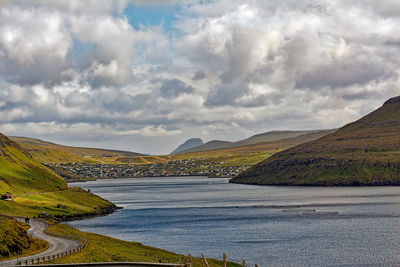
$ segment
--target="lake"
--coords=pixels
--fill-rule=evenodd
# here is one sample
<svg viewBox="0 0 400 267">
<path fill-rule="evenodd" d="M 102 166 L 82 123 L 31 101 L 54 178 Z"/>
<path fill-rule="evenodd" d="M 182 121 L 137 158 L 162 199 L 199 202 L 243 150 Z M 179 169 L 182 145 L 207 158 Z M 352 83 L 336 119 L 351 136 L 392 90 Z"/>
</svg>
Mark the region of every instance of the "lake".
<svg viewBox="0 0 400 267">
<path fill-rule="evenodd" d="M 222 258 L 223 253 L 228 254 L 228 259 L 238 262 L 243 259 L 252 264 L 256 263 L 260 266 L 310 266 L 333 265 L 400 265 L 400 187 L 285 187 L 230 184 L 227 179 L 199 177 L 171 177 L 167 178 L 140 178 L 101 180 L 69 184 L 87 189 L 125 208 L 108 216 L 70 222 L 70 224 L 82 230 L 106 235 L 125 240 L 134 241 L 179 253 L 197 256 L 203 253 L 210 258 Z"/>
</svg>

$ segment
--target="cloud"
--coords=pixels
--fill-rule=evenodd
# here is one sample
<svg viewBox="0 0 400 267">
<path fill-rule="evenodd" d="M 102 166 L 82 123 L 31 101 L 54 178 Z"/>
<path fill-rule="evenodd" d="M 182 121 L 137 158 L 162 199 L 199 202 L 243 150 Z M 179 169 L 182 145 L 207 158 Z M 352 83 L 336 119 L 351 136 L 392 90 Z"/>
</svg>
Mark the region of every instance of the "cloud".
<svg viewBox="0 0 400 267">
<path fill-rule="evenodd" d="M 177 79 L 172 79 L 170 80 L 164 80 L 160 88 L 160 92 L 161 96 L 166 97 L 176 97 L 180 95 L 181 94 L 185 93 L 189 94 L 194 92 L 194 88 L 189 85 L 187 85 L 181 81 Z"/>
<path fill-rule="evenodd" d="M 0 8 L 0 130 L 8 134 L 24 135 L 79 144 L 84 140 L 88 144 L 157 153 L 170 151 L 183 139 L 199 135 L 205 139 L 238 139 L 269 130 L 286 129 L 335 128 L 356 119 L 378 107 L 388 98 L 399 93 L 399 23 L 398 13 L 400 6 L 396 0 L 384 1 L 316 1 L 306 0 L 295 1 L 229 0 L 205 1 L 125 1 L 109 0 L 70 1 L 19 0 L 2 2 Z M 132 4 L 144 9 L 166 4 L 175 6 L 175 19 L 168 28 L 144 23 L 134 27 L 123 11 Z"/>
<path fill-rule="evenodd" d="M 69 50 L 72 46 L 72 40 L 67 30 L 64 20 L 60 14 L 48 10 L 28 9 L 22 9 L 15 6 L 0 8 L 0 49 L 2 56 L 0 63 L 0 72 L 8 81 L 15 81 L 24 84 L 32 84 L 44 82 L 54 82 L 60 79 L 60 72 L 64 70 L 69 64 L 67 56 Z"/>
</svg>

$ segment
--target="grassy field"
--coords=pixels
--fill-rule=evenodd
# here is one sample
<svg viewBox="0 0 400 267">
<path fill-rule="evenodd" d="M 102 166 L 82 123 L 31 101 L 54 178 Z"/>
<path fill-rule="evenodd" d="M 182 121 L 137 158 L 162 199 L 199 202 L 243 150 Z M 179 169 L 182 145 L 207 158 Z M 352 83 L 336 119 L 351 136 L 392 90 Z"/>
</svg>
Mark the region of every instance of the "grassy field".
<svg viewBox="0 0 400 267">
<path fill-rule="evenodd" d="M 11 259 L 21 255 L 26 256 L 31 255 L 45 251 L 49 247 L 49 243 L 39 239 L 34 239 L 29 236 L 25 231 L 30 227 L 19 222 L 14 219 L 0 216 L 0 260 Z"/>
<path fill-rule="evenodd" d="M 292 185 L 379 185 L 400 184 L 400 96 L 388 101 L 380 108 L 361 119 L 347 125 L 335 132 L 312 142 L 302 144 L 279 153 L 249 169 L 234 179 L 232 182 L 261 184 Z"/>
<path fill-rule="evenodd" d="M 67 257 L 60 259 L 59 263 L 98 262 L 122 262 L 126 261 L 139 262 L 156 262 L 156 257 L 163 262 L 173 262 L 178 263 L 180 259 L 183 263 L 188 259 L 187 255 L 180 255 L 164 250 L 152 247 L 146 246 L 140 243 L 123 241 L 109 237 L 91 233 L 82 232 L 65 224 L 58 224 L 50 226 L 49 231 L 59 234 L 78 236 L 86 238 L 88 241 L 88 246 L 82 251 Z M 223 262 L 213 259 L 208 259 L 209 266 L 223 266 Z M 201 258 L 193 258 L 194 266 L 205 266 Z M 241 266 L 241 265 L 230 262 L 228 262 L 227 266 Z"/>
</svg>

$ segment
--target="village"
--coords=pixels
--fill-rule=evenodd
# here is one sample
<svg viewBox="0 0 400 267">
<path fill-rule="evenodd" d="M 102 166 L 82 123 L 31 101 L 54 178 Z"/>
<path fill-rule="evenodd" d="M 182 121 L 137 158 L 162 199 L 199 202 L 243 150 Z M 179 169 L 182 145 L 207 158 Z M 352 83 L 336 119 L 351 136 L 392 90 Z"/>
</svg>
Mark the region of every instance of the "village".
<svg viewBox="0 0 400 267">
<path fill-rule="evenodd" d="M 166 163 L 159 163 L 138 165 L 130 164 L 94 164 L 72 163 L 63 163 L 53 164 L 48 167 L 53 167 L 60 168 L 65 171 L 86 178 L 112 178 L 135 177 L 146 177 L 191 176 L 227 177 L 233 177 L 237 175 L 242 171 L 250 167 L 249 165 L 235 166 L 222 166 L 216 163 L 207 163 L 194 159 L 189 160 L 173 161 Z"/>
</svg>

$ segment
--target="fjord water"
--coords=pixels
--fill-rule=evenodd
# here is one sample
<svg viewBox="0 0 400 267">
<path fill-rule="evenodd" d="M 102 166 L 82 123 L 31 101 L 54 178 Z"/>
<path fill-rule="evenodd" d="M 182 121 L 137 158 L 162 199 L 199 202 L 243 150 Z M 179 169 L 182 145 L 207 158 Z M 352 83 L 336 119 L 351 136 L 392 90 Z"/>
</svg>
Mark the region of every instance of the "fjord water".
<svg viewBox="0 0 400 267">
<path fill-rule="evenodd" d="M 125 208 L 108 216 L 70 222 L 70 224 L 82 230 L 106 235 L 126 240 L 139 242 L 179 253 L 199 256 L 203 252 L 207 257 L 220 258 L 226 252 L 228 259 L 239 262 L 243 259 L 252 264 L 257 263 L 261 266 L 297 266 L 348 265 L 400 265 L 400 187 L 276 187 L 232 184 L 228 183 L 228 179 L 199 177 L 171 177 L 169 178 L 146 178 L 101 180 L 70 184 L 87 189 Z"/>
</svg>

